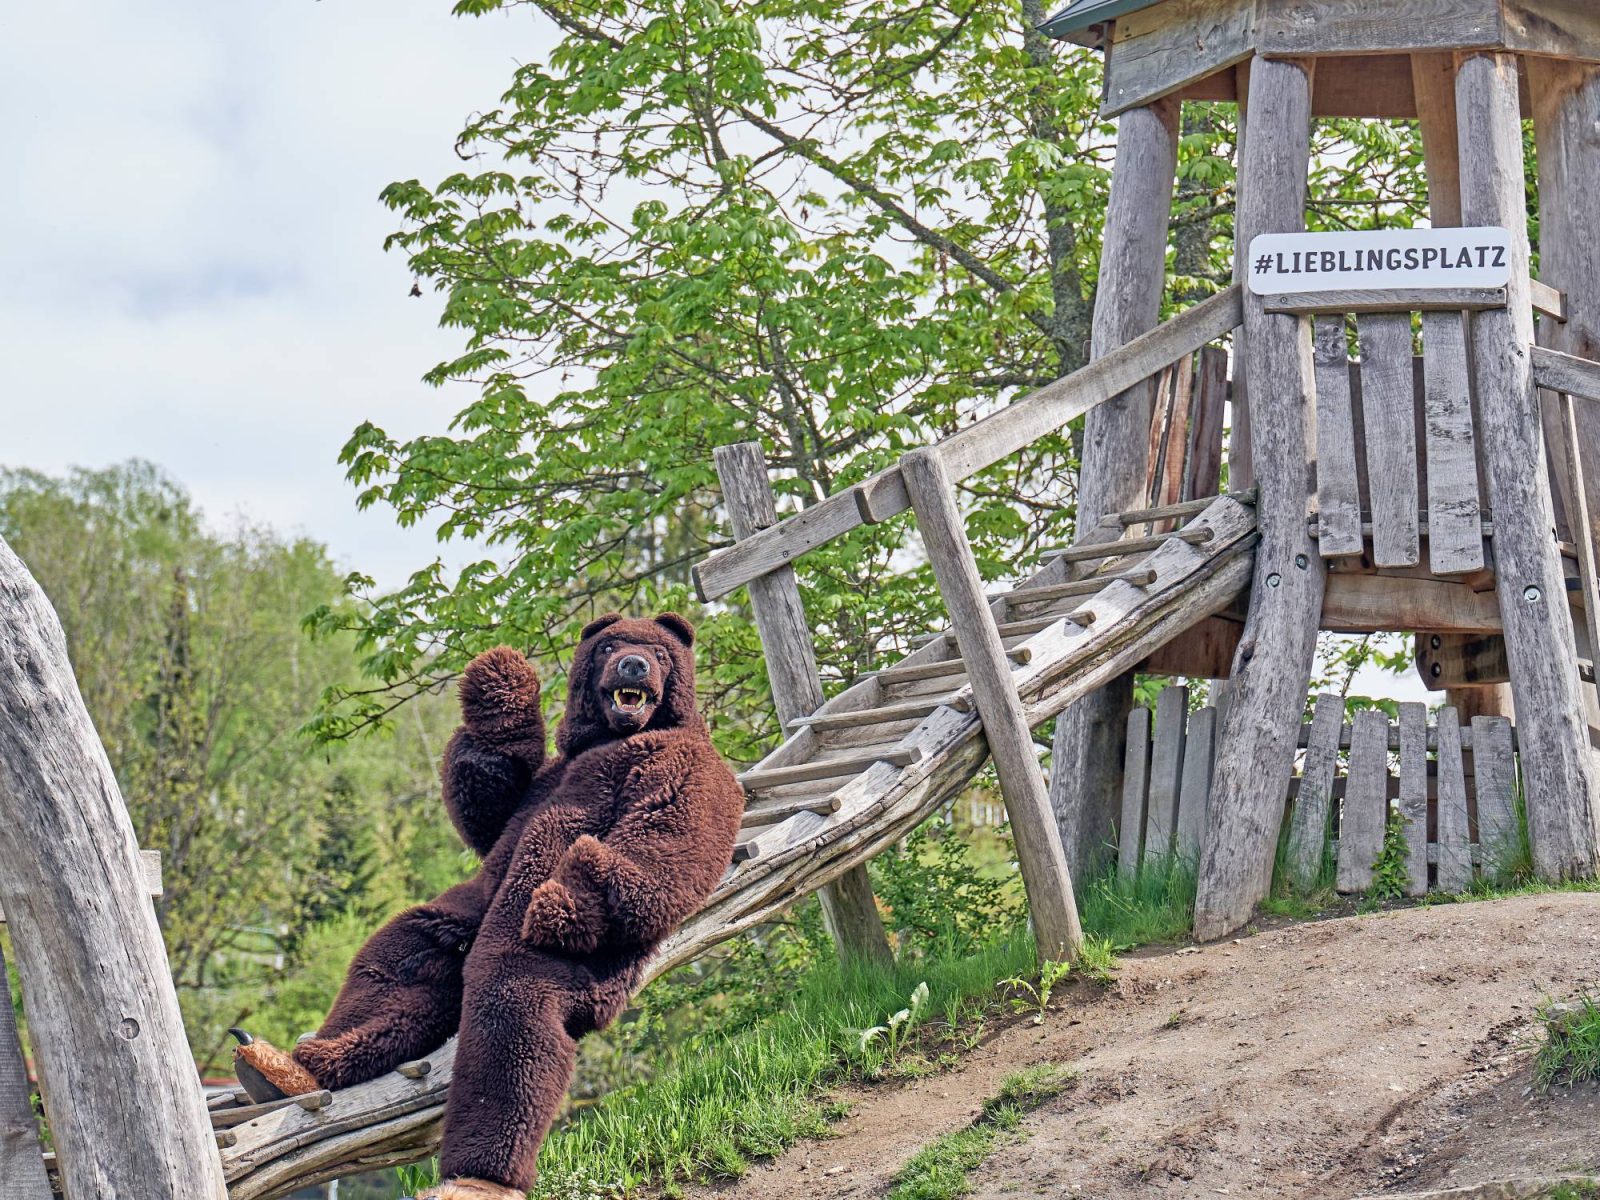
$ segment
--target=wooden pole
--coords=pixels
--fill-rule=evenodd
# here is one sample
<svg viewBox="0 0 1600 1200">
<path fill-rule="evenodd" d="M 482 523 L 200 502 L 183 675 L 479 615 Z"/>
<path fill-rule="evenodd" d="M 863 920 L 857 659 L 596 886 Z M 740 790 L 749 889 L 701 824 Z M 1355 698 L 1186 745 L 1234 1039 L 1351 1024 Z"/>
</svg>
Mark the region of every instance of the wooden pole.
<svg viewBox="0 0 1600 1200">
<path fill-rule="evenodd" d="M 1248 620 L 1234 665 L 1213 775 L 1212 808 L 1198 878 L 1195 933 L 1201 939 L 1217 938 L 1242 926 L 1268 889 L 1311 673 L 1325 585 L 1325 566 L 1308 532 L 1310 413 L 1315 400 L 1311 321 L 1294 315 L 1267 313 L 1259 296 L 1244 300 L 1244 372 L 1254 403 L 1250 428 L 1259 497 L 1257 511 L 1260 534 Z M 1311 80 L 1307 64 L 1257 57 L 1250 72 L 1250 133 L 1247 141 L 1236 255 L 1247 256 L 1251 239 L 1260 234 L 1298 231 L 1303 228 L 1310 145 Z"/>
<path fill-rule="evenodd" d="M 53 1200 L 44 1165 L 37 1124 L 32 1108 L 30 1083 L 7 986 L 0 1001 L 0 1090 L 0 1200 Z M 0 982 L 6 981 L 5 956 L 0 952 Z"/>
<path fill-rule="evenodd" d="M 747 586 L 762 646 L 777 715 L 786 731 L 794 720 L 813 714 L 824 701 L 812 640 L 794 570 L 786 565 L 750 581 Z M 876 904 L 865 863 L 854 867 L 818 892 L 824 919 L 842 959 L 892 964 L 893 957 Z M 741 540 L 778 522 L 776 508 L 762 447 L 754 441 L 718 447 L 714 456 L 734 537 Z"/>
<path fill-rule="evenodd" d="M 913 450 L 901 459 L 901 468 L 925 546 L 962 653 L 1012 827 L 1040 959 L 1075 961 L 1081 949 L 1082 935 L 1069 870 L 1028 725 L 1011 676 L 1011 665 L 985 598 L 984 588 L 956 501 L 953 483 L 937 446 Z"/>
<path fill-rule="evenodd" d="M 1488 496 L 1495 523 L 1496 588 L 1503 616 L 1516 710 L 1525 716 L 1520 729 L 1524 784 L 1535 868 L 1546 880 L 1593 876 L 1600 865 L 1600 823 L 1596 811 L 1596 772 L 1589 744 L 1577 666 L 1573 619 L 1567 600 L 1560 553 L 1552 534 L 1555 519 L 1530 351 L 1534 338 L 1529 275 L 1524 163 L 1517 58 L 1507 53 L 1466 56 L 1457 70 L 1457 100 L 1462 160 L 1462 219 L 1469 226 L 1504 226 L 1512 232 L 1511 274 L 1506 307 L 1470 314 L 1471 344 Z"/>
<path fill-rule="evenodd" d="M 1096 300 L 1090 356 L 1097 359 L 1154 327 L 1159 319 L 1175 173 L 1181 102 L 1169 99 L 1123 113 L 1118 119 L 1117 142 Z M 1070 869 L 1081 880 L 1098 865 L 1115 839 L 1121 806 L 1121 786 L 1128 713 L 1133 703 L 1133 675 L 1130 671 L 1069 709 L 1057 721 L 1049 795 Z M 1080 539 L 1109 514 L 1138 507 L 1145 488 L 1155 382 L 1153 378 L 1091 410 L 1086 419 L 1078 489 L 1077 528 Z"/>
<path fill-rule="evenodd" d="M 0 899 L 11 925 L 33 1046 L 68 1197 L 138 1196 L 143 1200 L 222 1200 L 226 1191 L 194 1061 L 189 1050 L 132 827 L 109 764 L 79 694 L 57 616 L 20 559 L 0 540 L 0 829 Z"/>
</svg>

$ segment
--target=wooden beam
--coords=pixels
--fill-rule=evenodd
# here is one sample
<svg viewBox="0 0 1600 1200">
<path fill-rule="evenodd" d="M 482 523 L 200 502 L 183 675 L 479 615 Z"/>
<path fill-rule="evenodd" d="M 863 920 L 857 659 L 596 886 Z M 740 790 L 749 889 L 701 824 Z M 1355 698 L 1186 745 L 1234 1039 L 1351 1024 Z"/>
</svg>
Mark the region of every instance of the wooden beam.
<svg viewBox="0 0 1600 1200">
<path fill-rule="evenodd" d="M 901 469 L 935 576 L 968 665 L 971 686 L 1011 822 L 1040 959 L 1075 961 L 1082 947 L 1082 934 L 1069 871 L 1028 725 L 1000 636 L 984 598 L 983 586 L 955 498 L 953 479 L 938 448 L 923 448 L 901 458 Z"/>
<path fill-rule="evenodd" d="M 1268 889 L 1315 649 L 1325 576 L 1324 563 L 1308 535 L 1305 515 L 1310 489 L 1310 416 L 1315 394 L 1310 321 L 1290 314 L 1267 314 L 1259 296 L 1245 301 L 1244 370 L 1251 396 L 1272 399 L 1252 407 L 1250 428 L 1259 498 L 1256 509 L 1261 536 L 1247 624 L 1229 687 L 1229 702 L 1220 729 L 1210 815 L 1198 881 L 1194 932 L 1201 940 L 1219 937 L 1243 926 Z M 1250 112 L 1236 253 L 1243 258 L 1256 235 L 1303 229 L 1310 144 L 1310 66 L 1256 57 L 1251 68 Z"/>
<path fill-rule="evenodd" d="M 1450 288 L 1446 289 L 1408 289 L 1362 290 L 1277 294 L 1265 297 L 1266 312 L 1304 315 L 1387 314 L 1439 311 L 1459 311 L 1503 307 L 1507 301 L 1505 289 Z"/>
<path fill-rule="evenodd" d="M 1194 626 L 1182 637 L 1162 646 L 1139 667 L 1142 673 L 1202 679 L 1222 680 L 1229 676 L 1244 629 L 1243 622 L 1223 617 L 1210 617 Z"/>
<path fill-rule="evenodd" d="M 1499 604 L 1493 592 L 1475 592 L 1463 584 L 1451 581 L 1336 572 L 1328 576 L 1321 618 L 1323 630 L 1339 633 L 1438 631 L 1450 633 L 1496 633 L 1503 629 Z"/>
<path fill-rule="evenodd" d="M 1483 688 L 1510 682 L 1510 666 L 1503 635 L 1497 632 L 1471 634 L 1436 631 L 1417 635 L 1416 658 L 1419 675 L 1430 690 Z"/>
<path fill-rule="evenodd" d="M 1582 398 L 1587 401 L 1600 403 L 1600 363 L 1542 346 L 1535 346 L 1532 352 L 1534 382 L 1540 387 Z"/>
<path fill-rule="evenodd" d="M 1555 519 L 1540 423 L 1528 416 L 1539 411 L 1529 348 L 1534 339 L 1526 230 L 1526 188 L 1517 58 L 1506 53 L 1468 56 L 1458 70 L 1457 95 L 1462 161 L 1463 222 L 1470 226 L 1504 226 L 1512 231 L 1512 266 L 1507 309 L 1471 313 L 1471 342 L 1489 505 L 1495 517 L 1496 582 L 1510 660 L 1515 708 L 1538 719 L 1523 721 L 1522 759 L 1535 868 L 1547 880 L 1594 876 L 1600 868 L 1600 815 L 1596 812 L 1597 781 L 1576 663 L 1575 639 L 1559 551 L 1550 535 Z"/>
<path fill-rule="evenodd" d="M 1108 203 L 1091 338 L 1091 359 L 1102 363 L 1156 328 L 1165 284 L 1165 260 L 1176 172 L 1181 103 L 1171 99 L 1124 111 L 1118 121 L 1117 148 Z M 1095 869 L 1112 840 L 1119 818 L 1124 739 L 1133 702 L 1133 679 L 1130 671 L 1068 709 L 1058 721 L 1053 742 L 1049 799 L 1070 870 L 1081 879 Z M 1149 460 L 1146 445 L 1154 402 L 1154 380 L 1148 378 L 1089 411 L 1085 418 L 1076 525 L 1080 543 L 1104 518 L 1141 507 Z M 1064 556 L 1062 563 L 1087 561 Z"/>
<path fill-rule="evenodd" d="M 1102 116 L 1110 117 L 1158 99 L 1250 56 L 1255 0 L 1170 0 L 1163 4 L 1122 17 L 1115 22 L 1107 60 Z"/>
<path fill-rule="evenodd" d="M 12 930 L 30 1032 L 67 1195 L 89 1197 L 113 1193 L 173 1200 L 221 1200 L 225 1193 L 221 1166 L 185 1033 L 131 822 L 111 768 L 77 688 L 57 615 L 21 560 L 0 540 L 0 728 L 0 879 L 0 899 L 19 922 Z"/>
<path fill-rule="evenodd" d="M 1255 41 L 1257 55 L 1337 55 L 1414 50 L 1450 50 L 1501 45 L 1500 0 L 1411 0 L 1400 6 L 1389 0 L 1258 0 Z"/>
<path fill-rule="evenodd" d="M 810 629 L 793 566 L 785 565 L 747 582 L 777 715 L 783 729 L 819 710 L 824 700 Z M 842 959 L 892 964 L 893 958 L 864 864 L 818 892 L 826 924 Z M 714 456 L 734 537 L 742 541 L 776 525 L 778 513 L 760 443 L 746 442 L 717 448 Z"/>
</svg>

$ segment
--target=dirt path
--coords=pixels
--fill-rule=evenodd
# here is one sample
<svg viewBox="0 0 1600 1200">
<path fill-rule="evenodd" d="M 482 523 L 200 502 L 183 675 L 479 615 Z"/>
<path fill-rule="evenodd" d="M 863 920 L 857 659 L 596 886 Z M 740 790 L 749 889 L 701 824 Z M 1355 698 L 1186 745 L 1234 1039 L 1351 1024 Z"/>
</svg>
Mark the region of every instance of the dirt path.
<svg viewBox="0 0 1600 1200">
<path fill-rule="evenodd" d="M 1129 960 L 1113 990 L 1076 989 L 1042 1027 L 1016 1024 L 964 1059 L 961 1068 L 920 1082 L 864 1090 L 834 1139 L 803 1144 L 714 1194 L 738 1199 L 879 1196 L 903 1160 L 932 1138 L 965 1125 L 1007 1072 L 1038 1062 L 1069 1064 L 1081 1072 L 1078 1084 L 1026 1120 L 1026 1139 L 1002 1149 L 972 1177 L 977 1198 L 1079 1195 L 1113 1200 L 1161 1191 L 1176 1197 L 1242 1195 L 1342 1199 L 1363 1192 L 1595 1166 L 1600 1160 L 1600 1133 L 1589 1137 L 1600 1102 L 1592 1092 L 1552 1099 L 1524 1095 L 1534 1007 L 1545 997 L 1565 998 L 1600 980 L 1600 895 L 1561 894 L 1411 910 L 1286 927 L 1235 942 Z"/>
</svg>

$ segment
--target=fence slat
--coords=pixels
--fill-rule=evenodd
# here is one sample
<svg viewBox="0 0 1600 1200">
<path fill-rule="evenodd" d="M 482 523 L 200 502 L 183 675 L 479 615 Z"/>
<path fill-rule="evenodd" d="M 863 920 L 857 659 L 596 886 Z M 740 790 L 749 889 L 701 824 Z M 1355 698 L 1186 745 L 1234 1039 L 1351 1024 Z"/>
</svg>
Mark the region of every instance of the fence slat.
<svg viewBox="0 0 1600 1200">
<path fill-rule="evenodd" d="M 1506 718 L 1497 716 L 1479 716 L 1472 719 L 1474 771 L 1477 803 L 1478 835 L 1485 876 L 1491 876 L 1503 869 L 1518 852 L 1520 840 L 1515 811 L 1515 770 L 1510 723 Z"/>
<path fill-rule="evenodd" d="M 1317 490 L 1319 514 L 1319 553 L 1325 558 L 1363 553 L 1363 543 L 1355 443 L 1355 432 L 1344 316 L 1322 316 L 1315 321 L 1316 404 L 1317 426 Z"/>
<path fill-rule="evenodd" d="M 1147 860 L 1163 857 L 1173 851 L 1186 735 L 1188 688 L 1181 686 L 1169 686 L 1159 694 L 1156 710 L 1144 852 Z"/>
<path fill-rule="evenodd" d="M 1435 574 L 1454 574 L 1480 570 L 1485 562 L 1481 528 L 1477 464 L 1468 375 L 1464 317 L 1459 313 L 1425 313 L 1422 318 L 1424 374 L 1424 435 L 1426 452 L 1430 566 Z"/>
<path fill-rule="evenodd" d="M 1386 716 L 1380 711 L 1367 709 L 1354 713 L 1345 796 L 1341 812 L 1337 884 L 1338 891 L 1348 893 L 1366 891 L 1372 884 L 1374 864 L 1381 853 L 1388 801 L 1387 796 L 1389 776 L 1387 754 L 1389 726 Z"/>
<path fill-rule="evenodd" d="M 1317 698 L 1309 731 L 1300 785 L 1291 821 L 1288 859 L 1300 880 L 1309 882 L 1320 872 L 1327 839 L 1343 722 L 1344 702 L 1338 695 L 1322 694 Z"/>
<path fill-rule="evenodd" d="M 1214 707 L 1207 706 L 1189 715 L 1178 808 L 1176 847 L 1178 855 L 1191 863 L 1197 863 L 1202 848 L 1209 805 L 1217 712 Z"/>
<path fill-rule="evenodd" d="M 1406 894 L 1413 897 L 1425 895 L 1428 889 L 1427 711 L 1425 704 L 1408 702 L 1399 705 L 1400 767 L 1399 782 L 1399 808 L 1406 825 L 1408 880 Z"/>
<path fill-rule="evenodd" d="M 1410 313 L 1368 315 L 1360 320 L 1362 406 L 1373 523 L 1373 561 L 1379 567 L 1412 566 L 1419 562 L 1418 470 Z"/>
<path fill-rule="evenodd" d="M 1137 874 L 1140 861 L 1150 767 L 1150 710 L 1142 705 L 1135 705 L 1128 716 L 1118 857 L 1119 874 L 1130 878 Z"/>
<path fill-rule="evenodd" d="M 1200 352 L 1196 386 L 1195 413 L 1192 425 L 1184 499 L 1194 499 L 1217 494 L 1220 488 L 1220 472 L 1223 444 L 1225 408 L 1228 397 L 1228 358 L 1226 352 L 1216 347 L 1205 347 Z"/>
<path fill-rule="evenodd" d="M 1437 813 L 1438 835 L 1437 886 L 1441 892 L 1452 893 L 1464 891 L 1471 883 L 1473 878 L 1462 748 L 1462 729 L 1456 708 L 1447 706 L 1440 709 L 1437 718 Z"/>
</svg>

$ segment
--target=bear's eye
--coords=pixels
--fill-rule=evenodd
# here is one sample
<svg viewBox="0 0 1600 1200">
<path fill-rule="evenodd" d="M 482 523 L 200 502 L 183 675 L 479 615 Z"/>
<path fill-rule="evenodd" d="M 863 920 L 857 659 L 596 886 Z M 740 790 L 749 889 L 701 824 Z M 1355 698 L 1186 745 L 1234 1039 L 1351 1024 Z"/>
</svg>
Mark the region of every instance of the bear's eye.
<svg viewBox="0 0 1600 1200">
<path fill-rule="evenodd" d="M 659 647 L 655 647 L 653 651 L 656 658 L 661 665 L 666 665 L 668 660 L 668 655 L 664 648 Z"/>
<path fill-rule="evenodd" d="M 601 644 L 600 653 L 604 655 L 608 655 L 612 653 L 614 649 L 614 644 L 609 642 Z"/>
</svg>

